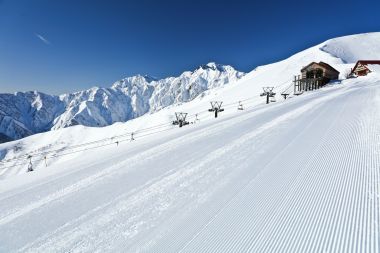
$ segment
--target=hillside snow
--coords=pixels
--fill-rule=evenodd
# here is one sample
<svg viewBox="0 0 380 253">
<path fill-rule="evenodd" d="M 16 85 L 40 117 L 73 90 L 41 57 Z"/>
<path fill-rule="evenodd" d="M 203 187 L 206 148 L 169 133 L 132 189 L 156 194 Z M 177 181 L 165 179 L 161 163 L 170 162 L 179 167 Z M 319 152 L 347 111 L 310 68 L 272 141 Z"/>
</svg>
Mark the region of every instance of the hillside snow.
<svg viewBox="0 0 380 253">
<path fill-rule="evenodd" d="M 200 94 L 177 91 L 177 97 L 170 96 L 173 103 L 166 104 L 167 100 L 153 99 L 157 110 L 124 123 L 117 123 L 102 128 L 79 125 L 38 134 L 0 145 L 0 252 L 264 252 L 380 252 L 380 123 L 380 73 L 375 71 L 367 76 L 333 82 L 320 89 L 284 100 L 279 93 L 293 90 L 291 79 L 302 67 L 313 61 L 324 61 L 340 71 L 344 79 L 344 72 L 355 64 L 350 58 L 373 59 L 376 55 L 380 33 L 347 36 L 330 40 L 296 54 L 281 62 L 259 67 L 230 85 L 216 85 Z M 275 86 L 276 102 L 266 105 L 265 98 L 259 96 L 263 86 Z M 190 124 L 181 128 L 171 125 L 175 112 L 187 112 Z M 216 120 L 210 111 L 210 101 L 223 101 L 223 111 Z M 162 88 L 152 91 L 151 98 L 173 93 L 170 87 L 156 85 Z M 130 80 L 115 83 L 113 89 L 133 88 Z M 26 173 L 30 154 L 34 172 Z M 374 47 L 356 51 L 359 37 L 363 46 Z M 144 88 L 135 90 L 136 94 L 144 94 Z M 245 110 L 238 110 L 239 100 Z M 77 111 L 92 107 L 86 104 Z M 94 91 L 79 97 L 98 93 Z M 21 127 L 29 127 L 18 121 Z M 135 141 L 130 141 L 133 132 Z M 179 102 L 186 98 L 189 102 Z"/>
<path fill-rule="evenodd" d="M 46 168 L 42 164 L 31 173 L 10 177 L 0 183 L 0 252 L 213 252 L 379 252 L 380 164 L 380 114 L 380 76 L 372 76 L 351 80 L 278 103 L 251 107 L 243 111 L 232 110 L 215 120 L 210 116 L 198 123 L 136 140 L 60 158 Z M 79 129 L 73 128 L 71 134 Z"/>
</svg>

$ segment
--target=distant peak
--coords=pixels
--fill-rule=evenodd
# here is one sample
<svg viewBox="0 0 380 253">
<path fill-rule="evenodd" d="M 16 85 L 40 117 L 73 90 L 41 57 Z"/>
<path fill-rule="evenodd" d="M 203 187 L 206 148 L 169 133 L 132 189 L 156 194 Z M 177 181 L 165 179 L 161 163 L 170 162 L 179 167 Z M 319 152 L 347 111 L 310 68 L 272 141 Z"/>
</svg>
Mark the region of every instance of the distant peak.
<svg viewBox="0 0 380 253">
<path fill-rule="evenodd" d="M 216 67 L 220 65 L 214 62 L 210 62 L 205 65 L 208 67 Z"/>
<path fill-rule="evenodd" d="M 149 75 L 145 75 L 137 74 L 137 75 L 124 78 L 123 80 L 127 80 L 140 79 L 146 79 L 144 80 L 148 82 L 148 83 L 153 81 L 157 81 L 158 79 L 154 77 Z"/>
<path fill-rule="evenodd" d="M 218 64 L 214 62 L 209 62 L 209 63 L 201 65 L 198 69 L 202 69 L 205 70 L 210 69 L 215 70 L 224 71 L 224 66 L 220 64 Z"/>
<path fill-rule="evenodd" d="M 148 75 L 144 75 L 142 76 L 147 82 L 151 83 L 150 82 L 154 81 L 158 81 L 159 79 L 155 77 Z"/>
<path fill-rule="evenodd" d="M 131 84 L 136 85 L 141 84 L 145 82 L 150 83 L 154 81 L 158 81 L 158 79 L 154 77 L 149 75 L 145 75 L 137 74 L 137 75 L 124 78 L 119 81 L 115 82 L 112 87 L 117 88 L 122 88 L 126 87 Z"/>
</svg>

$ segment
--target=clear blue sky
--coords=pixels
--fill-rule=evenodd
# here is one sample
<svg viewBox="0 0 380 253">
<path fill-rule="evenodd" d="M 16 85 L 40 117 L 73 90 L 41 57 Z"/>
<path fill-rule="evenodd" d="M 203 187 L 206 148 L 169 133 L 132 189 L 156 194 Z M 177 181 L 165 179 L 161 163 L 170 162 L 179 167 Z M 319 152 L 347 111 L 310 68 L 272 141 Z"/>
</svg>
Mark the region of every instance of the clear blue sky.
<svg viewBox="0 0 380 253">
<path fill-rule="evenodd" d="M 202 64 L 213 61 L 223 64 L 230 64 L 240 70 L 248 72 L 257 66 L 281 60 L 299 51 L 333 37 L 358 33 L 380 31 L 380 0 L 316 1 L 204 1 L 168 0 L 99 1 L 7 0 L 0 0 L 0 93 L 17 91 L 36 90 L 54 94 L 76 91 L 94 86 L 107 87 L 120 78 L 137 74 L 148 74 L 159 78 L 178 75 L 186 70 L 191 70 Z"/>
</svg>

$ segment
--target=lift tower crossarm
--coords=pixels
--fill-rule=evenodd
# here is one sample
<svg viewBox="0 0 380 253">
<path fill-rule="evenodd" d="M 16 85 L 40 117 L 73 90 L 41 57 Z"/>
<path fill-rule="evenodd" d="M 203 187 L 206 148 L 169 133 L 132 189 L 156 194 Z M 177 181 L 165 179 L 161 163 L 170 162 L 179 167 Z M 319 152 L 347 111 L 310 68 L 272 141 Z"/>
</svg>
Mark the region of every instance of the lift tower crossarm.
<svg viewBox="0 0 380 253">
<path fill-rule="evenodd" d="M 210 102 L 211 106 L 211 109 L 209 109 L 209 112 L 215 112 L 215 118 L 217 118 L 219 112 L 223 112 L 225 110 L 222 108 L 221 107 L 223 103 L 222 101 L 212 101 Z"/>
<path fill-rule="evenodd" d="M 175 112 L 176 121 L 175 119 L 172 123 L 174 125 L 179 125 L 179 127 L 181 127 L 189 124 L 188 120 L 187 122 L 186 120 L 186 116 L 187 118 L 188 113 L 179 112 Z"/>
<path fill-rule="evenodd" d="M 263 93 L 260 94 L 260 96 L 265 96 L 267 97 L 266 102 L 268 105 L 270 101 L 269 100 L 270 97 L 273 97 L 277 94 L 273 92 L 274 87 L 263 87 Z"/>
</svg>

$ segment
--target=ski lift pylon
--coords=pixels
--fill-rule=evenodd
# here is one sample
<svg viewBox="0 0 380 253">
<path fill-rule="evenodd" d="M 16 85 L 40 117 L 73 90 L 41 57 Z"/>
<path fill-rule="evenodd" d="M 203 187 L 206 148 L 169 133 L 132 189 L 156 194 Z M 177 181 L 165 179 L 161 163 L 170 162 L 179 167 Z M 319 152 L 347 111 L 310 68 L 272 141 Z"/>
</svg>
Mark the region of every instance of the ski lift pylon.
<svg viewBox="0 0 380 253">
<path fill-rule="evenodd" d="M 186 119 L 188 113 L 179 112 L 175 112 L 176 121 L 175 119 L 172 123 L 174 125 L 179 125 L 179 127 L 181 127 L 185 125 L 188 125 L 189 123 Z"/>
<path fill-rule="evenodd" d="M 269 102 L 274 102 L 276 101 L 275 98 L 276 93 L 274 92 L 273 91 L 274 87 L 263 87 L 263 93 L 260 94 L 260 96 L 266 96 L 266 103 L 269 104 Z M 268 98 L 272 98 L 271 100 Z"/>
<path fill-rule="evenodd" d="M 207 111 L 211 112 L 215 112 L 215 118 L 217 118 L 219 112 L 223 112 L 224 110 L 225 109 L 221 108 L 223 103 L 222 101 L 210 101 L 211 107 L 212 108 Z"/>
</svg>

